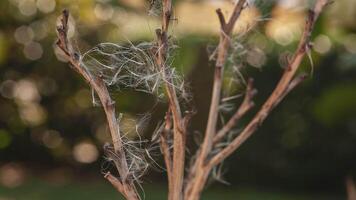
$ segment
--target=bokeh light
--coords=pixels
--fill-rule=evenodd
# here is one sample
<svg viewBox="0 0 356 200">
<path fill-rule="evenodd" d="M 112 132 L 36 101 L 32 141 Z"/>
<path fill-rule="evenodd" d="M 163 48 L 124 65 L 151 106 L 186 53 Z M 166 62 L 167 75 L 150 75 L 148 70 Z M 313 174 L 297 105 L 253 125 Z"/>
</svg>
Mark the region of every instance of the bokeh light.
<svg viewBox="0 0 356 200">
<path fill-rule="evenodd" d="M 332 43 L 329 37 L 325 35 L 318 35 L 315 39 L 314 41 L 313 48 L 315 51 L 321 54 L 325 54 L 325 53 L 329 52 L 332 47 Z"/>
<path fill-rule="evenodd" d="M 0 167 L 0 183 L 1 185 L 6 187 L 11 188 L 17 187 L 23 184 L 25 180 L 25 172 L 22 166 L 18 164 L 14 163 L 9 163 Z"/>
<path fill-rule="evenodd" d="M 49 13 L 55 10 L 56 5 L 56 1 L 54 0 L 37 0 L 36 3 L 37 7 L 40 11 L 45 13 Z"/>
<path fill-rule="evenodd" d="M 90 163 L 94 162 L 98 159 L 99 153 L 95 145 L 89 142 L 84 141 L 75 145 L 73 149 L 73 156 L 75 160 L 81 163 Z"/>
<path fill-rule="evenodd" d="M 16 85 L 16 82 L 12 80 L 5 80 L 5 81 L 1 83 L 0 88 L 0 92 L 3 97 L 8 98 L 10 99 L 14 97 L 14 89 Z"/>
<path fill-rule="evenodd" d="M 293 10 L 287 9 L 283 7 L 277 7 L 273 10 L 272 15 L 272 20 L 271 20 L 267 23 L 266 30 L 266 35 L 272 38 L 279 44 L 285 46 L 290 44 L 296 40 L 300 35 L 303 27 L 304 21 L 304 13 L 300 11 Z"/>
<path fill-rule="evenodd" d="M 356 34 L 348 34 L 345 38 L 343 43 L 346 49 L 349 53 L 356 54 Z"/>
<path fill-rule="evenodd" d="M 19 113 L 21 118 L 24 123 L 30 126 L 36 126 L 41 124 L 45 121 L 47 117 L 47 113 L 45 109 L 40 105 L 35 103 L 31 103 L 20 107 L 19 109 Z"/>
<path fill-rule="evenodd" d="M 265 52 L 258 48 L 253 48 L 252 50 L 248 51 L 247 56 L 246 54 L 246 59 L 248 63 L 252 66 L 257 68 L 261 68 L 265 63 L 267 58 L 266 57 Z"/>
<path fill-rule="evenodd" d="M 106 20 L 110 20 L 112 18 L 114 11 L 112 7 L 112 6 L 105 4 L 96 4 L 94 9 L 94 13 L 95 15 L 98 19 L 106 21 Z"/>
<path fill-rule="evenodd" d="M 15 30 L 15 31 L 14 35 L 15 39 L 18 43 L 24 44 L 28 44 L 28 43 L 32 42 L 32 41 L 34 37 L 34 33 L 31 27 L 29 27 L 24 25 L 19 27 Z"/>
<path fill-rule="evenodd" d="M 34 39 L 36 39 L 38 41 L 43 39 L 48 36 L 49 31 L 49 24 L 44 20 L 38 20 L 31 23 L 30 26 L 34 34 Z"/>
<path fill-rule="evenodd" d="M 31 16 L 36 14 L 37 13 L 37 9 L 35 0 L 20 0 L 18 4 L 18 8 L 21 14 L 27 16 Z"/>
<path fill-rule="evenodd" d="M 39 101 L 41 98 L 37 87 L 35 82 L 33 80 L 27 79 L 23 79 L 19 81 L 16 84 L 14 91 L 14 95 L 16 99 L 17 102 L 21 104 L 27 104 L 35 102 L 39 102 Z"/>
<path fill-rule="evenodd" d="M 48 130 L 46 131 L 45 131 L 42 137 L 43 144 L 47 147 L 52 149 L 55 148 L 59 147 L 62 144 L 63 140 L 63 139 L 58 131 L 52 130 Z"/>
<path fill-rule="evenodd" d="M 43 53 L 43 50 L 41 44 L 36 42 L 32 42 L 27 44 L 26 44 L 23 51 L 24 51 L 24 53 L 25 57 L 31 60 L 37 60 L 41 58 Z"/>
</svg>

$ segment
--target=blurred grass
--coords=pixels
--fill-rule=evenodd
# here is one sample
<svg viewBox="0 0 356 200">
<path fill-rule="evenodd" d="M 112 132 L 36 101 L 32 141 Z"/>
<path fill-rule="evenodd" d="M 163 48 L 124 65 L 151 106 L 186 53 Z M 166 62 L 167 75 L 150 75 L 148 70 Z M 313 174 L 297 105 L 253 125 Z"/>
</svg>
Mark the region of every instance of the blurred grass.
<svg viewBox="0 0 356 200">
<path fill-rule="evenodd" d="M 74 182 L 63 184 L 57 184 L 37 179 L 29 181 L 18 187 L 11 189 L 0 186 L 0 200 L 60 200 L 67 199 L 104 200 L 118 200 L 123 199 L 109 184 L 103 181 Z M 218 199 L 231 200 L 241 199 L 242 200 L 258 200 L 262 199 L 267 200 L 333 200 L 343 199 L 342 197 L 322 195 L 312 194 L 297 194 L 275 191 L 271 191 L 260 189 L 259 190 L 247 188 L 241 188 L 237 189 L 234 187 L 225 186 L 224 190 L 215 188 L 208 191 L 203 195 L 202 200 L 214 200 Z M 163 185 L 157 186 L 157 184 L 151 185 L 145 185 L 145 200 L 162 200 L 166 199 L 166 194 L 167 192 Z"/>
</svg>

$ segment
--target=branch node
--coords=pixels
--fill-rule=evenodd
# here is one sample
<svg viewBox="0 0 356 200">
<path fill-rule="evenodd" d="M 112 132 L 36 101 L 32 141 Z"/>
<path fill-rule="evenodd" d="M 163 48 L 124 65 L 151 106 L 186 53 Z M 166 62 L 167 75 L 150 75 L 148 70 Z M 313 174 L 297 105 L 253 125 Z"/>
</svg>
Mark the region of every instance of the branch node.
<svg viewBox="0 0 356 200">
<path fill-rule="evenodd" d="M 74 52 L 73 54 L 73 58 L 77 61 L 81 60 L 80 59 L 80 54 L 78 52 Z"/>
</svg>

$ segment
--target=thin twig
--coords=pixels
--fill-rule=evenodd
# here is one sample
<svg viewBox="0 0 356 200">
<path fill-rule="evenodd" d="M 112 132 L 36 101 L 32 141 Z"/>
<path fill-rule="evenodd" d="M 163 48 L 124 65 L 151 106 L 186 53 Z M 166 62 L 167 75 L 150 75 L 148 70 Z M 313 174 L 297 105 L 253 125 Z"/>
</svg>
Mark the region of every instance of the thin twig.
<svg viewBox="0 0 356 200">
<path fill-rule="evenodd" d="M 254 105 L 254 102 L 252 101 L 253 95 L 254 97 L 257 93 L 257 89 L 253 89 L 252 81 L 254 80 L 250 79 L 248 83 L 248 85 L 246 89 L 246 94 L 244 100 L 235 113 L 223 127 L 223 128 L 218 131 L 213 140 L 214 145 L 215 145 L 222 140 L 231 129 L 237 124 L 238 120 L 242 118 Z M 280 101 L 291 91 L 303 81 L 304 81 L 307 76 L 307 74 L 301 74 L 292 80 L 287 89 L 281 97 L 277 100 L 275 105 L 279 104 Z"/>
<path fill-rule="evenodd" d="M 306 79 L 308 75 L 304 73 L 303 73 L 299 75 L 294 78 L 290 83 L 282 95 L 277 99 L 275 104 L 274 106 L 278 105 L 289 93 Z"/>
<path fill-rule="evenodd" d="M 252 100 L 253 96 L 255 96 L 257 92 L 257 90 L 253 89 L 253 79 L 249 79 L 248 84 L 246 89 L 246 93 L 243 101 L 236 112 L 235 113 L 225 125 L 222 129 L 220 129 L 213 139 L 213 143 L 214 145 L 221 141 L 232 128 L 237 124 L 238 120 L 242 118 L 254 105 L 254 103 Z"/>
<path fill-rule="evenodd" d="M 113 186 L 116 190 L 123 194 L 124 194 L 124 191 L 123 186 L 120 181 L 109 172 L 107 172 L 104 176 L 104 178 L 108 180 Z"/>
<path fill-rule="evenodd" d="M 216 11 L 216 12 L 218 16 L 219 21 L 221 26 L 221 29 L 224 30 L 226 25 L 226 23 L 224 15 L 219 7 Z"/>
</svg>

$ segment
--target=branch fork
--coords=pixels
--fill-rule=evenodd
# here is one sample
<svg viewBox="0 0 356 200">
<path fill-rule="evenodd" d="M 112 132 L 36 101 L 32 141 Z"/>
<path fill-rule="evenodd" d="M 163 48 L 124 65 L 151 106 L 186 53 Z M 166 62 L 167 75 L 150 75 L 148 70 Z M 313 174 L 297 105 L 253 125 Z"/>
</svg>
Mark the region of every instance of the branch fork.
<svg viewBox="0 0 356 200">
<path fill-rule="evenodd" d="M 263 122 L 275 106 L 277 106 L 286 95 L 305 79 L 305 75 L 294 77 L 298 68 L 301 63 L 303 58 L 310 46 L 309 40 L 314 25 L 323 8 L 328 4 L 328 0 L 317 0 L 314 9 L 309 14 L 305 24 L 305 28 L 303 34 L 293 58 L 287 67 L 277 86 L 255 116 L 242 131 L 241 133 L 219 152 L 211 157 L 209 156 L 212 151 L 214 146 L 225 137 L 228 132 L 234 127 L 240 118 L 254 106 L 252 99 L 256 92 L 252 88 L 252 80 L 249 81 L 246 91 L 245 97 L 239 108 L 230 119 L 227 124 L 216 132 L 218 107 L 220 102 L 220 94 L 222 85 L 223 75 L 222 71 L 225 63 L 228 50 L 230 45 L 229 40 L 234 26 L 242 11 L 245 7 L 246 0 L 239 0 L 236 4 L 230 18 L 227 23 L 222 11 L 217 8 L 217 13 L 221 28 L 220 41 L 218 47 L 212 56 L 217 55 L 215 69 L 213 91 L 207 126 L 203 143 L 198 151 L 196 160 L 190 170 L 190 176 L 185 191 L 185 199 L 190 200 L 196 200 L 200 198 L 200 194 L 212 168 L 216 166 L 222 162 L 247 140 L 257 129 Z"/>
</svg>

